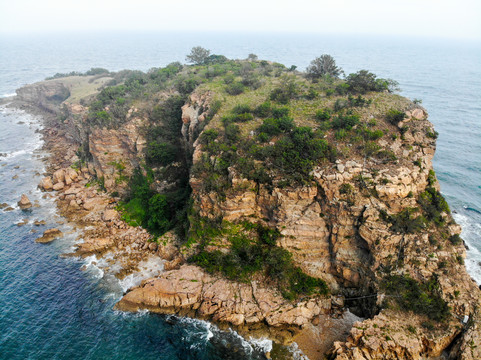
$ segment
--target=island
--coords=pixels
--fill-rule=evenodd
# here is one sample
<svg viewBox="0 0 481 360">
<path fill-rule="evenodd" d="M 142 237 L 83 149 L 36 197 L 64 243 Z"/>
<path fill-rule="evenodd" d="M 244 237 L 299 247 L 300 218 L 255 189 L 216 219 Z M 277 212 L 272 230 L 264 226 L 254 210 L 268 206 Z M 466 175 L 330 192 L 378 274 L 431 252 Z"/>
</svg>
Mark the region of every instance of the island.
<svg viewBox="0 0 481 360">
<path fill-rule="evenodd" d="M 43 116 L 45 146 L 51 154 L 48 171 L 39 188 L 55 195 L 62 214 L 83 231 L 83 239 L 72 256 L 107 258 L 104 268 L 122 280 L 152 260 L 160 265 L 159 274 L 129 289 L 115 308 L 126 311 L 140 310 L 206 319 L 244 334 L 261 334 L 281 343 L 297 342 L 309 359 L 432 359 L 442 356 L 451 359 L 481 359 L 481 291 L 464 267 L 466 252 L 459 225 L 453 220 L 432 166 L 437 134 L 420 104 L 395 94 L 396 83 L 364 70 L 345 76 L 329 54 L 315 58 L 305 72 L 251 55 L 245 60 L 232 60 L 197 46 L 187 57 L 190 66 L 177 62 L 145 72 L 128 70 L 113 72 L 96 67 L 84 73 L 57 74 L 50 79 L 20 88 L 10 105 Z"/>
</svg>

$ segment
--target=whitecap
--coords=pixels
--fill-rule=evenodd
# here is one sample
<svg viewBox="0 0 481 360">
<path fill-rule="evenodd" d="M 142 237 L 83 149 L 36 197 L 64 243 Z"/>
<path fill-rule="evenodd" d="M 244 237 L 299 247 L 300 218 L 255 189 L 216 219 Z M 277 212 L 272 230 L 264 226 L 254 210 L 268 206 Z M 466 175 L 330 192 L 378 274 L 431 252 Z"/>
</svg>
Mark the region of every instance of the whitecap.
<svg viewBox="0 0 481 360">
<path fill-rule="evenodd" d="M 456 221 L 462 228 L 461 236 L 470 250 L 467 250 L 466 267 L 468 272 L 478 284 L 481 284 L 481 235 L 481 224 L 471 217 L 461 213 L 452 214 Z"/>
<path fill-rule="evenodd" d="M 130 288 L 134 287 L 139 286 L 142 281 L 146 279 L 159 276 L 163 272 L 164 266 L 164 261 L 159 257 L 150 255 L 146 260 L 141 261 L 138 265 L 139 270 L 130 274 L 126 276 L 121 280 L 119 280 L 119 284 L 123 292 L 127 292 Z"/>
</svg>

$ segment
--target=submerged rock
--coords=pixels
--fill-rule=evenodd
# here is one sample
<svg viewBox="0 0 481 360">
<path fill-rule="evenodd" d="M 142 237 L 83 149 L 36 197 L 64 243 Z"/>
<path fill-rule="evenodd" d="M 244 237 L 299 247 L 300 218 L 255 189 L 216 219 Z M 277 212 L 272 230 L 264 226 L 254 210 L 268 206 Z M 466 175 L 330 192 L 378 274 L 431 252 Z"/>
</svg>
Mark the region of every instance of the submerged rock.
<svg viewBox="0 0 481 360">
<path fill-rule="evenodd" d="M 51 242 L 56 239 L 62 236 L 63 235 L 61 231 L 60 230 L 56 228 L 51 228 L 53 229 L 48 229 L 43 233 L 42 237 L 36 239 L 35 241 L 39 243 L 47 243 Z"/>
</svg>

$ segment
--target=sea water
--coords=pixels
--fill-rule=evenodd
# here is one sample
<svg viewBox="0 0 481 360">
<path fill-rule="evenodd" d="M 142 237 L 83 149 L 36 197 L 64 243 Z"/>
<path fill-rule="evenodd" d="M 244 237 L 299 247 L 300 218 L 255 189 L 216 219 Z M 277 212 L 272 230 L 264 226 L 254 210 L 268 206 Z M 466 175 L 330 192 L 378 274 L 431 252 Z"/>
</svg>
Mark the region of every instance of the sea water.
<svg viewBox="0 0 481 360">
<path fill-rule="evenodd" d="M 138 282 L 143 274 L 137 274 L 121 282 L 104 274 L 89 260 L 67 259 L 58 256 L 70 251 L 78 235 L 57 213 L 54 202 L 36 189 L 44 171 L 46 154 L 41 151 L 40 120 L 21 111 L 0 107 L 0 203 L 8 203 L 14 210 L 0 212 L 0 358 L 15 359 L 257 359 L 273 345 L 264 339 L 244 339 L 233 331 L 221 331 L 208 322 L 189 319 L 154 315 L 144 312 L 133 314 L 114 311 L 112 307 L 127 287 Z M 250 34 L 128 33 L 107 33 L 103 34 L 73 34 L 0 37 L 0 96 L 12 95 L 19 86 L 41 80 L 58 72 L 85 71 L 93 67 L 103 67 L 113 71 L 124 69 L 146 70 L 176 61 L 183 62 L 193 46 L 199 45 L 230 58 L 245 58 L 252 52 L 259 57 L 304 69 L 312 59 L 325 53 L 331 54 L 346 73 L 367 69 L 384 78 L 392 78 L 400 82 L 401 95 L 422 100 L 439 135 L 434 165 L 441 187 L 457 222 L 463 226 L 463 237 L 469 247 L 466 265 L 472 277 L 481 284 L 481 44 L 430 39 L 312 35 Z M 34 243 L 41 232 L 50 227 L 58 227 L 66 236 L 47 245 Z M 15 205 L 22 193 L 26 193 L 37 206 L 28 211 L 22 211 Z M 159 264 L 146 267 L 144 276 L 152 275 Z M 46 220 L 46 225 L 34 225 L 34 220 Z"/>
</svg>

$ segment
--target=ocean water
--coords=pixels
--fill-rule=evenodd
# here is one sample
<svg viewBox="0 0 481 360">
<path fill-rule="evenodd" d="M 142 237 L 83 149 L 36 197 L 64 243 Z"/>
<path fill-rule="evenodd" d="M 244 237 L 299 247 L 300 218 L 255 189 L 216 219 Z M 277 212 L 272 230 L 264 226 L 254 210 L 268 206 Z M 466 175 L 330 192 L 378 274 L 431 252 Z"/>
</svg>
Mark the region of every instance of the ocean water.
<svg viewBox="0 0 481 360">
<path fill-rule="evenodd" d="M 245 340 L 232 331 L 221 331 L 207 322 L 154 315 L 149 313 L 129 314 L 113 311 L 112 307 L 121 296 L 125 285 L 102 274 L 91 264 L 82 271 L 85 261 L 58 257 L 63 253 L 70 251 L 78 234 L 57 215 L 54 203 L 36 189 L 44 168 L 41 138 L 37 132 L 41 125 L 38 119 L 20 111 L 0 107 L 0 155 L 0 198 L 0 203 L 6 203 L 13 207 L 13 211 L 0 211 L 0 358 L 19 359 L 261 359 L 263 349 L 270 349 L 271 343 L 260 339 Z M 321 35 L 144 33 L 107 33 L 103 34 L 73 34 L 0 37 L 0 97 L 12 94 L 22 85 L 41 80 L 58 72 L 84 71 L 94 67 L 103 67 L 111 70 L 132 69 L 147 70 L 152 67 L 164 66 L 173 61 L 183 61 L 193 46 L 200 45 L 231 58 L 246 58 L 249 53 L 303 69 L 316 57 L 324 53 L 332 54 L 346 73 L 367 69 L 382 77 L 392 78 L 400 82 L 401 95 L 422 100 L 439 135 L 434 163 L 442 191 L 463 231 L 462 235 L 469 247 L 466 264 L 472 277 L 481 284 L 481 44 L 428 39 Z M 39 233 L 52 226 L 61 228 L 66 237 L 47 245 L 38 244 L 33 241 Z M 15 206 L 23 192 L 40 206 L 24 213 Z M 46 225 L 34 226 L 34 220 L 46 220 Z M 27 225 L 18 226 L 25 218 Z"/>
</svg>

